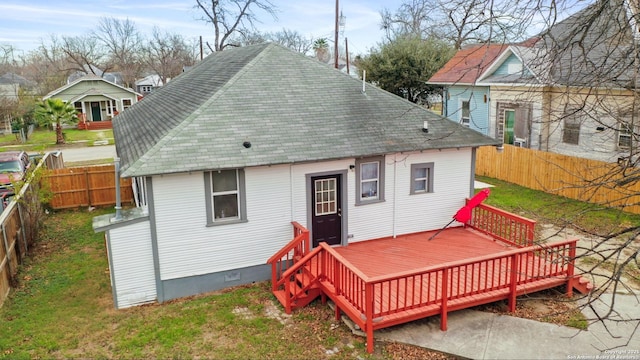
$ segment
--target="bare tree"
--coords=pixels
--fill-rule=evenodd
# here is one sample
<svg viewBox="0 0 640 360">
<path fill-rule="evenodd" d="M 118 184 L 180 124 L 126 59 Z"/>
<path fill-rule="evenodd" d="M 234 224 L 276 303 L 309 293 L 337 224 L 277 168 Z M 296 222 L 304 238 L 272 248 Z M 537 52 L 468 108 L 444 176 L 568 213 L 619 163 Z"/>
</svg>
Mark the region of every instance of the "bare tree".
<svg viewBox="0 0 640 360">
<path fill-rule="evenodd" d="M 162 83 L 166 84 L 168 80 L 178 75 L 183 71 L 183 67 L 194 65 L 197 59 L 196 53 L 197 47 L 195 43 L 189 43 L 180 35 L 161 31 L 158 27 L 154 28 L 151 37 L 144 48 L 143 55 L 143 60 L 146 68 L 159 76 Z"/>
<path fill-rule="evenodd" d="M 258 31 L 250 32 L 243 37 L 243 38 L 233 42 L 243 46 L 271 42 L 276 43 L 300 53 L 307 54 L 313 47 L 314 39 L 311 37 L 306 37 L 297 31 L 284 28 L 280 31 L 263 33 Z"/>
<path fill-rule="evenodd" d="M 253 10 L 256 8 L 276 18 L 275 7 L 269 0 L 196 0 L 198 8 L 203 11 L 204 16 L 200 19 L 213 25 L 214 31 L 214 42 L 213 49 L 208 42 L 211 51 L 221 51 L 230 46 L 234 46 L 234 44 L 229 42 L 235 35 L 244 38 L 254 29 L 254 24 L 259 21 Z"/>
<path fill-rule="evenodd" d="M 125 86 L 130 87 L 134 87 L 135 79 L 140 75 L 141 69 L 141 65 L 140 56 L 143 44 L 143 38 L 136 26 L 134 22 L 128 19 L 124 20 L 102 17 L 97 26 L 97 30 L 93 32 L 93 37 L 99 41 L 108 51 L 108 58 L 111 68 L 121 72 Z"/>
<path fill-rule="evenodd" d="M 417 36 L 424 39 L 432 37 L 449 41 L 456 49 L 460 49 L 465 43 L 485 42 L 490 41 L 497 42 L 518 37 L 525 21 L 521 9 L 508 2 L 477 0 L 454 0 L 450 1 L 440 0 L 406 0 L 398 9 L 393 12 L 387 9 L 381 10 L 381 28 L 385 30 L 388 42 L 399 36 Z"/>
</svg>

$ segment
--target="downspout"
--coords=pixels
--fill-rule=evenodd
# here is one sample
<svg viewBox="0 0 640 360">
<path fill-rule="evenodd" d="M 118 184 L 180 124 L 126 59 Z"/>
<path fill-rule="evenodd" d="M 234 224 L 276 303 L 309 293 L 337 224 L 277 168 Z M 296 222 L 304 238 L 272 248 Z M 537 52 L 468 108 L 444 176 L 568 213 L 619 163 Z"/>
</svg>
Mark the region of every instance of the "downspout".
<svg viewBox="0 0 640 360">
<path fill-rule="evenodd" d="M 121 204 L 121 200 L 120 177 L 120 158 L 116 156 L 114 160 L 115 172 L 115 180 L 116 202 L 115 206 L 116 214 L 112 221 L 119 221 L 122 219 L 121 208 L 122 210 Z"/>
<path fill-rule="evenodd" d="M 396 238 L 397 234 L 396 233 L 396 224 L 397 220 L 396 216 L 397 212 L 397 200 L 396 202 L 397 196 L 397 154 L 394 154 L 394 186 L 393 199 L 392 210 L 393 208 L 392 215 L 392 232 L 393 238 Z"/>
</svg>

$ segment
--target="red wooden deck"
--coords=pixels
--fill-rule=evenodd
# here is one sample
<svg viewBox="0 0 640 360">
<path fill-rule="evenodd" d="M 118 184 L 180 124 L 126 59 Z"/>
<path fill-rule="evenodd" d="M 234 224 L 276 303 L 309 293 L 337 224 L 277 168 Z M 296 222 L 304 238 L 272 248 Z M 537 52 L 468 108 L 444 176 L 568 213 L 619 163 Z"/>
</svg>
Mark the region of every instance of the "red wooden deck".
<svg viewBox="0 0 640 360">
<path fill-rule="evenodd" d="M 272 285 L 274 294 L 288 312 L 297 307 L 304 306 L 318 296 L 331 298 L 336 305 L 336 318 L 344 313 L 367 333 L 368 351 L 373 351 L 373 334 L 375 330 L 435 315 L 441 315 L 441 329 L 446 330 L 448 312 L 491 302 L 507 299 L 511 310 L 515 310 L 516 296 L 566 284 L 569 295 L 578 282 L 574 277 L 573 261 L 575 256 L 576 239 L 551 244 L 533 245 L 533 222 L 482 204 L 467 226 L 447 229 L 430 241 L 434 231 L 352 243 L 347 246 L 333 248 L 323 243 L 311 251 L 308 231 L 294 222 L 294 240 L 268 261 L 272 265 L 273 273 Z"/>
</svg>

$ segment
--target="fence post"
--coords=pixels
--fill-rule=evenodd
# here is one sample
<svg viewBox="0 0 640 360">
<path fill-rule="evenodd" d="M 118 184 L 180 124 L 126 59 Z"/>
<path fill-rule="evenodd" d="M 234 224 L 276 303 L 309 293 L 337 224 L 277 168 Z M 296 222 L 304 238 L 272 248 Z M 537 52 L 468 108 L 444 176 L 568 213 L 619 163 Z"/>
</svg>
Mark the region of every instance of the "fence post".
<svg viewBox="0 0 640 360">
<path fill-rule="evenodd" d="M 87 198 L 89 208 L 91 205 L 92 207 L 91 197 L 91 193 L 90 189 L 89 180 L 88 168 L 86 166 L 84 169 L 85 179 L 85 183 Z"/>
<path fill-rule="evenodd" d="M 3 237 L 3 241 L 5 250 L 5 257 L 7 261 L 7 269 L 9 270 L 8 275 L 9 273 L 9 278 L 13 278 L 14 274 L 13 275 L 13 271 L 11 268 L 11 258 L 10 249 L 7 238 L 6 231 L 5 222 L 3 222 L 1 226 L 2 233 Z"/>
</svg>

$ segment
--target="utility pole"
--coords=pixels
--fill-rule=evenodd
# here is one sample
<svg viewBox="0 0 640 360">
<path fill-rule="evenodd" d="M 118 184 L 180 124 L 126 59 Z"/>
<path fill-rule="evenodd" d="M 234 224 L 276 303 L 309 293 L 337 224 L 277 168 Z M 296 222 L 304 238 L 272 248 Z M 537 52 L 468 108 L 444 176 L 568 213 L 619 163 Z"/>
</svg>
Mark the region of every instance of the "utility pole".
<svg viewBox="0 0 640 360">
<path fill-rule="evenodd" d="M 337 70 L 338 68 L 338 41 L 339 19 L 339 0 L 336 0 L 335 7 L 335 24 L 334 45 L 334 66 Z"/>
</svg>

